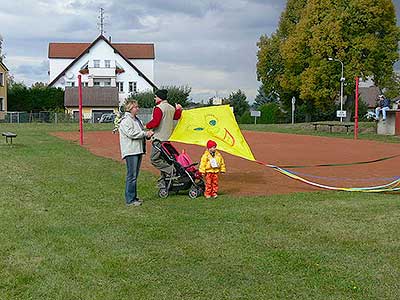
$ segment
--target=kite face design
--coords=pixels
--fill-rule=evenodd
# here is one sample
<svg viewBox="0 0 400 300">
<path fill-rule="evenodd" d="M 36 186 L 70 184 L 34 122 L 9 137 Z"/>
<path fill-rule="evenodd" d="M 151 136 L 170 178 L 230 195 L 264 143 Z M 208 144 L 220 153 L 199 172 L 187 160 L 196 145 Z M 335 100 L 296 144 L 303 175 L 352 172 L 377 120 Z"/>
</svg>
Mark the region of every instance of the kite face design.
<svg viewBox="0 0 400 300">
<path fill-rule="evenodd" d="M 209 114 L 205 116 L 203 126 L 201 127 L 197 127 L 192 130 L 197 131 L 201 131 L 205 130 L 206 131 L 213 137 L 225 143 L 230 146 L 234 146 L 235 144 L 235 140 L 234 136 L 230 133 L 228 129 L 224 127 L 222 128 L 219 123 L 218 119 L 215 115 L 211 114 Z"/>
<path fill-rule="evenodd" d="M 214 106 L 197 108 L 183 111 L 182 115 L 175 128 L 169 140 L 189 144 L 194 144 L 204 146 L 210 138 L 214 140 L 218 143 L 218 149 L 237 156 L 247 159 L 251 161 L 256 161 L 249 146 L 243 136 L 233 114 L 233 112 L 229 105 L 222 105 L 220 106 Z"/>
</svg>

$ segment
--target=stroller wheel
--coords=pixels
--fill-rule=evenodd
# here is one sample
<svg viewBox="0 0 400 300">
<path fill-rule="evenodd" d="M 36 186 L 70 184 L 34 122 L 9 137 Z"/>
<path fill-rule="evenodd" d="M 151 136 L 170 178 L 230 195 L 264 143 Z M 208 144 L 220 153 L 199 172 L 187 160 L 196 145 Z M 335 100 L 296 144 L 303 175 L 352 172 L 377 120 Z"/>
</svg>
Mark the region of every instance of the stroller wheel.
<svg viewBox="0 0 400 300">
<path fill-rule="evenodd" d="M 190 188 L 189 193 L 188 193 L 190 198 L 192 199 L 196 199 L 200 194 L 200 190 L 195 187 L 191 187 L 193 188 Z"/>
<path fill-rule="evenodd" d="M 158 193 L 159 197 L 162 198 L 167 198 L 169 194 L 168 191 L 169 190 L 164 189 L 160 189 Z"/>
</svg>

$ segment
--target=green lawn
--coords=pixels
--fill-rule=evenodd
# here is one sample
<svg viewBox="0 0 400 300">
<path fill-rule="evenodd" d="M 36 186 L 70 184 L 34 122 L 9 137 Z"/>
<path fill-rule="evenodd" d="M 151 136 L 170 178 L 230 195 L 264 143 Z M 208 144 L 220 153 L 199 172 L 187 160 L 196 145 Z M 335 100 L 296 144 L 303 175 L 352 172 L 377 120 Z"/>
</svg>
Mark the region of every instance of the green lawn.
<svg viewBox="0 0 400 300">
<path fill-rule="evenodd" d="M 154 187 L 156 179 L 151 173 L 142 172 L 139 179 L 140 195 L 145 201 L 142 207 L 125 207 L 123 198 L 125 166 L 118 162 L 95 156 L 74 143 L 60 140 L 48 135 L 48 131 L 77 130 L 77 125 L 55 125 L 38 124 L 24 125 L 0 124 L 0 131 L 16 131 L 18 135 L 13 146 L 0 142 L 0 242 L 0 299 L 239 299 L 400 299 L 400 293 L 400 202 L 399 194 L 369 194 L 338 192 L 301 193 L 282 196 L 254 197 L 233 197 L 225 194 L 213 201 L 202 199 L 190 200 L 186 194 L 172 196 L 164 200 L 158 199 Z M 111 129 L 111 125 L 85 125 L 86 130 Z"/>
<path fill-rule="evenodd" d="M 335 127 L 334 128 L 332 133 L 329 132 L 329 126 L 322 127 L 318 127 L 318 131 L 315 131 L 314 126 L 310 123 L 297 123 L 295 124 L 241 124 L 240 128 L 244 130 L 265 131 L 284 133 L 299 134 L 312 135 L 334 137 L 340 137 L 344 138 L 353 139 L 354 137 L 354 132 L 350 132 L 347 134 L 345 128 Z M 376 122 L 359 122 L 359 133 L 358 138 L 361 139 L 375 140 L 378 141 L 396 143 L 400 143 L 400 136 L 392 136 L 376 135 Z M 331 121 L 326 123 L 333 123 Z"/>
</svg>

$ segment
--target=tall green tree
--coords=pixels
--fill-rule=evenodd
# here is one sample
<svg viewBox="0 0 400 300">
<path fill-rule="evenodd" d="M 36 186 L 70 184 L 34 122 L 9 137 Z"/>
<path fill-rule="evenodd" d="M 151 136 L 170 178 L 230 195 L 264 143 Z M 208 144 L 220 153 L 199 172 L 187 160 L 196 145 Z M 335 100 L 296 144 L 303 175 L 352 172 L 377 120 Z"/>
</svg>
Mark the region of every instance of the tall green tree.
<svg viewBox="0 0 400 300">
<path fill-rule="evenodd" d="M 325 111 L 331 110 L 332 106 L 337 98 L 340 82 L 341 66 L 340 62 L 329 62 L 326 58 L 331 57 L 342 61 L 344 65 L 344 77 L 347 78 L 345 92 L 350 100 L 354 98 L 354 77 L 359 76 L 363 77 L 372 76 L 375 82 L 381 89 L 391 85 L 393 76 L 393 64 L 398 58 L 398 43 L 400 39 L 399 29 L 396 25 L 396 19 L 394 7 L 391 0 L 324 0 L 313 0 L 295 1 L 289 0 L 285 11 L 282 15 L 277 32 L 270 37 L 262 36 L 259 42 L 257 73 L 260 80 L 268 88 L 273 83 L 273 87 L 280 95 L 285 104 L 289 107 L 291 96 L 295 96 L 301 101 L 308 104 L 308 108 Z"/>
<path fill-rule="evenodd" d="M 253 106 L 254 108 L 258 108 L 263 105 L 267 103 L 275 102 L 279 102 L 279 95 L 275 92 L 273 91 L 268 94 L 266 94 L 264 87 L 264 85 L 261 85 L 258 89 L 258 93 L 255 98 Z"/>
<path fill-rule="evenodd" d="M 250 106 L 247 100 L 247 98 L 244 92 L 243 93 L 240 89 L 236 92 L 232 92 L 227 99 L 223 100 L 224 105 L 228 103 L 233 107 L 233 111 L 237 121 L 238 120 L 239 120 L 242 115 L 246 112 L 249 111 Z"/>
<path fill-rule="evenodd" d="M 285 69 L 285 61 L 281 54 L 281 47 L 284 42 L 296 27 L 300 19 L 302 11 L 307 4 L 307 0 L 288 0 L 285 11 L 282 13 L 277 31 L 269 37 L 266 35 L 262 35 L 258 43 L 259 50 L 257 54 L 258 59 L 257 66 L 257 77 L 262 83 L 265 94 L 279 95 L 281 101 L 289 108 L 290 104 L 290 99 L 294 96 L 298 97 L 298 93 L 296 89 L 284 89 L 281 82 Z"/>
</svg>

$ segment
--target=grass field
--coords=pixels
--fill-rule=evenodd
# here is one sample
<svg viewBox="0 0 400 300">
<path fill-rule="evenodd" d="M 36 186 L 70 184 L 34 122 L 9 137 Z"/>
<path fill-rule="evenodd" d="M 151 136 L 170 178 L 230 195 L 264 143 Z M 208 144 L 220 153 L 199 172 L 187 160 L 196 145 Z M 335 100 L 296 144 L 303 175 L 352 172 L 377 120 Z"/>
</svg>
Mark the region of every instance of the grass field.
<svg viewBox="0 0 400 300">
<path fill-rule="evenodd" d="M 399 194 L 367 194 L 336 192 L 301 193 L 282 196 L 260 197 L 232 197 L 224 194 L 216 202 L 203 199 L 191 200 L 185 195 L 170 196 L 167 200 L 158 199 L 154 187 L 156 179 L 151 173 L 141 172 L 139 181 L 140 195 L 145 201 L 142 207 L 125 207 L 123 198 L 125 166 L 118 162 L 95 156 L 77 145 L 48 135 L 49 131 L 77 130 L 77 125 L 56 125 L 38 124 L 24 125 L 0 124 L 0 131 L 16 131 L 18 135 L 13 146 L 0 142 L 0 242 L 0 299 L 287 299 L 400 299 L 400 202 Z M 101 126 L 85 125 L 86 130 L 109 129 L 109 123 Z M 387 139 L 396 142 L 396 138 Z"/>
</svg>

